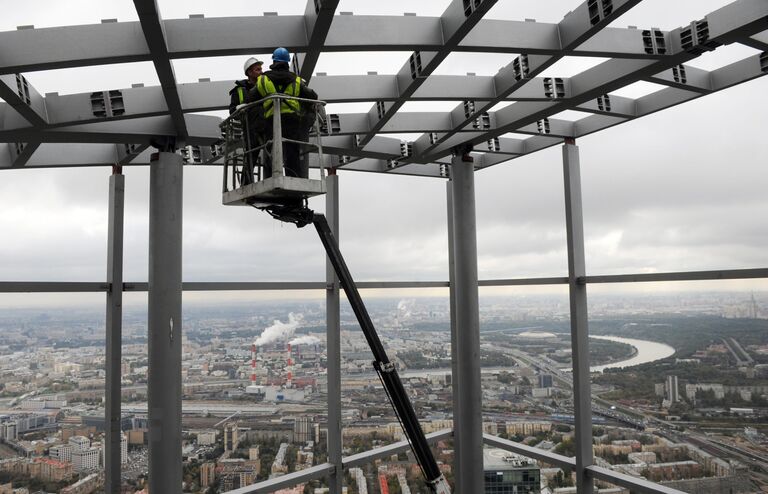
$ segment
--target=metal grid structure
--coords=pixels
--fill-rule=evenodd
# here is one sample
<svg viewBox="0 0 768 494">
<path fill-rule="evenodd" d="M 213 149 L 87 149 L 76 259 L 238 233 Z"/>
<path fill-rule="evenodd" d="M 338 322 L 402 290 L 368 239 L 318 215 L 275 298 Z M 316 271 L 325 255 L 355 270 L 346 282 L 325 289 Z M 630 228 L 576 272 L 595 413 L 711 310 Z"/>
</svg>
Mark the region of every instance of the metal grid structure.
<svg viewBox="0 0 768 494">
<path fill-rule="evenodd" d="M 740 0 L 674 31 L 607 27 L 642 0 L 586 0 L 557 23 L 484 19 L 496 0 L 451 0 L 442 16 L 358 16 L 336 11 L 340 0 L 308 0 L 304 15 L 162 20 L 155 0 L 134 0 L 140 21 L 0 32 L 0 143 L 0 169 L 150 165 L 150 275 L 148 284 L 122 282 L 124 178 L 118 171 L 110 179 L 108 276 L 104 283 L 0 282 L 0 292 L 107 292 L 107 492 L 119 492 L 120 342 L 123 291 L 149 291 L 150 485 L 152 492 L 180 492 L 180 347 L 182 290 L 325 289 L 328 297 L 328 463 L 271 481 L 237 490 L 238 494 L 268 492 L 311 479 L 327 477 L 332 493 L 341 493 L 341 470 L 406 449 L 403 443 L 346 458 L 341 457 L 341 403 L 338 281 L 329 266 L 326 282 L 286 283 L 181 283 L 181 200 L 184 164 L 218 164 L 220 118 L 196 113 L 227 108 L 230 80 L 177 84 L 171 60 L 268 52 L 280 45 L 297 52 L 296 69 L 328 103 L 370 102 L 369 112 L 330 114 L 324 124 L 324 149 L 330 156 L 326 213 L 333 229 L 338 232 L 338 169 L 447 178 L 449 282 L 361 283 L 359 288 L 450 287 L 454 381 L 454 430 L 431 435 L 433 441 L 452 434 L 456 445 L 456 492 L 482 492 L 482 444 L 486 443 L 576 471 L 578 492 L 591 493 L 596 478 L 639 492 L 665 493 L 677 491 L 595 466 L 592 458 L 586 286 L 591 283 L 766 278 L 768 269 L 588 276 L 585 267 L 577 138 L 749 81 L 768 73 L 768 1 Z M 480 392 L 478 286 L 544 285 L 567 284 L 570 292 L 577 456 L 568 458 L 483 434 Z M 562 143 L 568 253 L 568 277 L 478 281 L 473 172 Z M 151 60 L 161 84 L 80 94 L 39 94 L 24 76 L 25 72 Z M 402 51 L 411 53 L 402 68 L 394 75 L 328 76 L 314 73 L 321 52 Z M 452 52 L 509 53 L 509 63 L 493 76 L 441 76 L 433 73 Z M 711 72 L 685 64 L 706 52 L 736 42 L 763 52 Z M 572 77 L 540 77 L 544 70 L 570 56 L 608 58 L 603 62 Z M 666 86 L 663 90 L 635 99 L 608 94 L 641 80 Z M 456 101 L 454 110 L 446 112 L 402 112 L 407 101 Z M 556 117 L 566 109 L 589 114 L 576 122 Z M 387 133 L 421 133 L 413 143 L 387 137 Z M 84 143 L 74 151 L 64 143 Z"/>
</svg>

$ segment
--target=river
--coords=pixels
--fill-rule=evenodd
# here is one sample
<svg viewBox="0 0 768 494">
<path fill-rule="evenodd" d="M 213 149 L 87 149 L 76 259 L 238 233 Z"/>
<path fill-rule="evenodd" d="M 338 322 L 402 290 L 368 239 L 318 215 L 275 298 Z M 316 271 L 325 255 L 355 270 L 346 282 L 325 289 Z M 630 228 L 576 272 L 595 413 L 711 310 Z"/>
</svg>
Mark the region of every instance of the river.
<svg viewBox="0 0 768 494">
<path fill-rule="evenodd" d="M 667 358 L 675 353 L 675 349 L 668 345 L 653 341 L 613 336 L 600 336 L 590 335 L 590 338 L 601 339 L 628 344 L 634 347 L 637 352 L 632 358 L 625 360 L 603 365 L 590 367 L 590 372 L 601 372 L 606 369 L 613 368 L 620 368 L 632 366 Z"/>
</svg>

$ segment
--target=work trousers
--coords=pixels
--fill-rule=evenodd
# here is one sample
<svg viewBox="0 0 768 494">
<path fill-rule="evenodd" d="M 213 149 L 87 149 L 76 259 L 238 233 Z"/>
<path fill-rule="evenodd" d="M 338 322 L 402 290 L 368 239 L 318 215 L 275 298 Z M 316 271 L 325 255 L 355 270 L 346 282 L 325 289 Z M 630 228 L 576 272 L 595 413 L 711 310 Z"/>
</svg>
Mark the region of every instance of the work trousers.
<svg viewBox="0 0 768 494">
<path fill-rule="evenodd" d="M 289 142 L 283 142 L 283 163 L 285 176 L 290 176 L 302 178 L 308 178 L 308 164 L 306 159 L 302 159 L 302 145 Z M 307 140 L 307 133 L 299 118 L 290 114 L 282 115 L 281 125 L 283 138 L 305 141 Z M 268 155 L 264 161 L 263 178 L 269 178 L 272 174 L 272 166 L 271 157 Z M 267 121 L 265 136 L 265 140 L 269 140 L 273 139 L 273 122 L 271 118 Z M 274 155 L 270 148 L 270 155 Z"/>
</svg>

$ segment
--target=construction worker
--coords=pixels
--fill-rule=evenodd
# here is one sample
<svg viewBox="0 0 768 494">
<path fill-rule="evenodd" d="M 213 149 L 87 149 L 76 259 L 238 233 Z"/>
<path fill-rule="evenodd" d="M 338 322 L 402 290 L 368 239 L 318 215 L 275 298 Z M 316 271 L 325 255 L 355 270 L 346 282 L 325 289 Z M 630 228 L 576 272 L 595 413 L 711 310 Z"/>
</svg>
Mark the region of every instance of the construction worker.
<svg viewBox="0 0 768 494">
<path fill-rule="evenodd" d="M 268 71 L 259 76 L 254 87 L 248 95 L 247 102 L 258 101 L 271 94 L 280 93 L 306 99 L 318 99 L 317 93 L 308 87 L 305 81 L 291 71 L 289 65 L 291 55 L 287 49 L 280 47 L 275 50 L 272 56 L 273 63 Z M 307 117 L 314 115 L 314 107 L 295 100 L 283 99 L 279 106 L 281 121 L 282 137 L 302 141 L 307 141 L 309 120 L 314 120 Z M 301 145 L 294 143 L 284 142 L 283 148 L 284 175 L 304 178 L 308 178 L 308 166 L 306 162 L 302 163 L 301 156 Z M 273 131 L 274 99 L 269 99 L 263 103 L 264 132 L 267 140 L 271 139 Z M 267 178 L 271 176 L 271 162 L 268 158 L 265 163 L 263 177 Z"/>
<path fill-rule="evenodd" d="M 262 68 L 263 62 L 254 57 L 250 57 L 245 61 L 243 69 L 247 79 L 235 81 L 235 87 L 229 92 L 230 96 L 230 100 L 229 111 L 230 115 L 236 111 L 238 106 L 245 104 L 249 92 L 254 86 L 258 78 L 262 73 Z M 244 185 L 254 181 L 254 165 L 256 161 L 256 153 L 248 153 L 245 158 L 247 165 L 243 167 L 241 179 L 241 184 Z M 257 131 L 255 125 L 248 127 L 249 132 L 246 137 L 245 148 L 251 149 L 264 143 L 263 134 Z M 245 116 L 244 114 L 241 119 L 245 128 L 245 120 L 248 119 L 252 124 L 256 119 L 253 115 Z"/>
<path fill-rule="evenodd" d="M 244 64 L 244 72 L 247 78 L 235 82 L 235 87 L 229 92 L 231 99 L 229 107 L 229 113 L 233 114 L 239 104 L 245 104 L 248 93 L 254 86 L 258 78 L 262 73 L 262 68 L 263 62 L 254 57 L 249 57 Z"/>
</svg>

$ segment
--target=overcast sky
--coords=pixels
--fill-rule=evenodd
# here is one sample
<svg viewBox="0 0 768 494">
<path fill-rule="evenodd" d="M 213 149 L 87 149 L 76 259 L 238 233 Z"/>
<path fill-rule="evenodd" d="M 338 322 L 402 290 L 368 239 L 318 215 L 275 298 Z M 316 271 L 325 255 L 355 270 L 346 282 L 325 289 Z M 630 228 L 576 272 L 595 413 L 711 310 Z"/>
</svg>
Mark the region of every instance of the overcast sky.
<svg viewBox="0 0 768 494">
<path fill-rule="evenodd" d="M 768 126 L 768 78 L 761 79 L 580 139 L 587 262 L 588 274 L 604 274 L 768 267 L 768 206 L 765 131 Z M 105 278 L 108 168 L 0 171 L 0 281 L 100 281 Z M 341 241 L 350 269 L 359 280 L 447 280 L 445 180 L 340 172 Z M 283 225 L 250 208 L 228 208 L 220 205 L 220 168 L 185 168 L 184 204 L 184 281 L 238 281 L 323 280 L 324 253 L 313 229 Z M 559 146 L 482 171 L 476 175 L 479 272 L 481 279 L 566 275 L 565 235 L 561 151 Z M 49 1 L 3 8 L 0 32 L 30 23 L 40 27 L 96 23 L 105 18 L 137 20 L 132 1 Z M 24 74 L 41 93 L 57 91 L 63 94 L 126 87 L 133 83 L 158 84 L 151 62 Z M 147 280 L 148 169 L 126 169 L 125 281 Z M 730 2 L 721 0 L 646 0 L 614 24 L 674 29 Z M 256 14 L 276 10 L 274 2 L 234 1 L 225 2 L 160 0 L 163 18 L 180 18 L 203 12 L 207 17 Z M 367 72 L 393 73 L 403 65 L 409 53 L 322 55 L 317 70 L 333 75 Z M 490 18 L 557 22 L 580 1 L 501 1 L 491 10 Z M 179 82 L 192 82 L 203 76 L 219 81 L 239 78 L 244 56 L 173 62 Z M 440 15 L 448 2 L 342 0 L 339 10 L 363 14 L 401 14 Z M 454 54 L 440 68 L 437 73 L 491 75 L 512 60 L 512 55 Z M 757 52 L 750 48 L 729 45 L 690 64 L 711 70 Z M 766 290 L 768 283 L 761 281 L 666 285 L 665 289 L 681 288 Z M 573 57 L 549 70 L 546 75 L 571 76 L 596 62 Z M 305 1 L 288 0 L 276 9 L 282 14 L 303 13 Z M 656 89 L 647 83 L 616 92 L 635 97 Z M 19 296 L 0 295 L 0 304 L 21 304 Z M 324 199 L 314 199 L 309 205 L 322 211 Z M 342 111 L 367 111 L 368 103 L 360 108 L 345 107 Z M 443 107 L 413 104 L 412 109 Z"/>
</svg>

